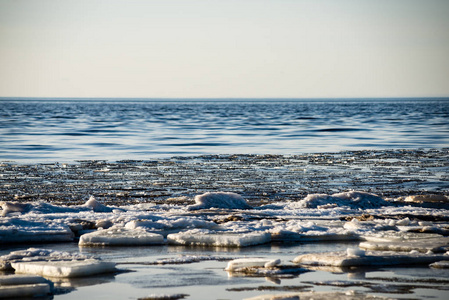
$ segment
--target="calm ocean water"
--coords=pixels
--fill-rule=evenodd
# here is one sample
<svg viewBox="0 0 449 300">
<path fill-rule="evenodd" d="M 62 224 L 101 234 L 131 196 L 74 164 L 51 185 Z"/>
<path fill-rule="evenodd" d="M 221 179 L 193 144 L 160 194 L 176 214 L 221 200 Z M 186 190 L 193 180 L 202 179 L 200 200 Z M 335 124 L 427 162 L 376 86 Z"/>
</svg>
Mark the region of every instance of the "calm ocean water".
<svg viewBox="0 0 449 300">
<path fill-rule="evenodd" d="M 320 152 L 334 152 L 343 150 L 433 148 L 449 147 L 449 99 L 352 100 L 314 101 L 299 100 L 291 101 L 253 101 L 249 100 L 235 101 L 172 101 L 168 102 L 102 100 L 83 101 L 56 101 L 52 100 L 0 101 L 0 161 L 11 160 L 19 162 L 66 162 L 89 159 L 114 161 L 128 159 L 145 160 L 155 158 L 209 154 L 294 154 Z"/>
</svg>

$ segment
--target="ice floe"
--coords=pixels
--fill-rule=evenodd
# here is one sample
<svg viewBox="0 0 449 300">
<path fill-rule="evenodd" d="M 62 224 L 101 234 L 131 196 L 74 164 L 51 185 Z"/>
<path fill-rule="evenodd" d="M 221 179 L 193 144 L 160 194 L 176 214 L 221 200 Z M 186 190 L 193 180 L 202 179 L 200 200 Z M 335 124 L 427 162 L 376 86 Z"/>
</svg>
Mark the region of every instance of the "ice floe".
<svg viewBox="0 0 449 300">
<path fill-rule="evenodd" d="M 244 247 L 268 243 L 271 241 L 271 236 L 269 233 L 261 232 L 233 233 L 217 232 L 201 229 L 196 229 L 188 231 L 174 234 L 170 234 L 166 237 L 169 244 L 177 245 L 200 246 L 230 247 Z"/>
<path fill-rule="evenodd" d="M 265 267 L 265 265 L 272 262 L 273 261 L 269 259 L 259 258 L 242 258 L 240 259 L 236 259 L 229 262 L 228 263 L 226 268 L 224 269 L 227 271 L 235 271 L 239 269 L 245 268 L 258 267 Z M 281 262 L 280 261 L 276 261 L 276 265 L 277 265 Z"/>
<path fill-rule="evenodd" d="M 349 191 L 330 195 L 324 194 L 312 194 L 292 205 L 293 208 L 297 207 L 304 208 L 332 208 L 344 206 L 347 206 L 351 208 L 362 209 L 374 208 L 378 208 L 391 205 L 391 204 L 382 198 L 374 194 L 369 193 L 365 192 L 355 191 Z"/>
<path fill-rule="evenodd" d="M 68 278 L 75 277 L 81 277 L 94 275 L 104 273 L 116 272 L 115 263 L 96 260 L 94 259 L 88 259 L 83 261 L 45 261 L 23 262 L 15 262 L 10 264 L 17 274 L 33 274 L 48 277 Z"/>
<path fill-rule="evenodd" d="M 96 200 L 94 196 L 91 196 L 89 199 L 83 206 L 91 209 L 95 212 L 112 212 L 113 210 L 113 209 L 102 204 L 98 201 Z"/>
<path fill-rule="evenodd" d="M 70 227 L 60 222 L 54 222 L 50 220 L 41 220 L 38 217 L 36 221 L 28 218 L 12 217 L 4 218 L 0 218 L 0 243 L 29 243 L 58 242 L 68 242 L 73 241 L 74 233 L 71 231 Z"/>
<path fill-rule="evenodd" d="M 0 275 L 0 299 L 34 298 L 41 297 L 45 297 L 51 295 L 53 292 L 53 286 L 52 282 L 40 276 L 30 275 Z"/>
<path fill-rule="evenodd" d="M 29 248 L 25 250 L 21 250 L 13 251 L 6 255 L 0 256 L 0 270 L 13 270 L 11 263 L 18 262 L 46 261 L 67 261 L 84 260 L 94 258 L 91 256 L 89 256 L 78 253 L 72 253 L 54 250 L 38 248 Z"/>
<path fill-rule="evenodd" d="M 399 265 L 422 264 L 428 264 L 445 259 L 448 256 L 433 254 L 424 254 L 417 252 L 404 253 L 390 252 L 361 252 L 350 250 L 341 252 L 312 253 L 301 255 L 294 258 L 293 262 L 301 265 L 322 266 L 348 267 L 359 266 L 384 266 Z"/>
<path fill-rule="evenodd" d="M 112 228 L 99 230 L 92 232 L 84 234 L 80 237 L 79 244 L 81 246 L 127 246 L 150 245 L 159 245 L 164 243 L 164 237 L 159 234 L 148 232 L 142 229 L 129 229 L 121 227 L 110 227 Z"/>
<path fill-rule="evenodd" d="M 430 264 L 430 267 L 435 268 L 440 268 L 445 269 L 449 268 L 449 260 L 442 260 L 444 261 L 440 261 Z"/>
<path fill-rule="evenodd" d="M 325 300 L 329 299 L 338 300 L 360 300 L 391 299 L 386 297 L 370 295 L 359 293 L 353 291 L 341 292 L 319 292 L 313 291 L 311 292 L 285 293 L 279 294 L 271 294 L 261 295 L 254 297 L 248 298 L 244 298 L 244 300 L 300 300 Z"/>
<path fill-rule="evenodd" d="M 302 273 L 309 271 L 308 270 L 297 265 L 285 264 L 279 259 L 251 258 L 242 258 L 229 261 L 225 269 L 230 277 L 239 276 L 261 276 L 265 277 L 267 276 L 272 277 L 277 276 L 275 277 L 290 275 L 296 275 Z"/>
<path fill-rule="evenodd" d="M 195 210 L 212 208 L 235 209 L 248 209 L 252 208 L 241 195 L 231 192 L 208 192 L 201 195 L 197 195 L 194 200 L 196 204 L 188 207 L 189 210 Z"/>
<path fill-rule="evenodd" d="M 363 249 L 370 250 L 393 251 L 398 251 L 409 252 L 415 250 L 424 253 L 430 252 L 437 253 L 443 253 L 449 250 L 449 237 L 444 237 L 434 234 L 419 234 L 407 233 L 405 234 L 400 234 L 387 236 L 383 235 L 365 237 L 366 241 L 360 243 L 359 247 Z"/>
</svg>

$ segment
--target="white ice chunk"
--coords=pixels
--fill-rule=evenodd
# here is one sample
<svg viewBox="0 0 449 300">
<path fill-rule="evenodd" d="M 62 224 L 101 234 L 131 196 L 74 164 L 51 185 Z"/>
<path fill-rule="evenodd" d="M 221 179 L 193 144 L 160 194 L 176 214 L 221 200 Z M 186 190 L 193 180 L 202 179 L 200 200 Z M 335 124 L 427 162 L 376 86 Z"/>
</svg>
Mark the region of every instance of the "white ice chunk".
<svg viewBox="0 0 449 300">
<path fill-rule="evenodd" d="M 407 241 L 424 240 L 433 239 L 437 239 L 442 237 L 441 235 L 433 233 L 429 234 L 430 233 L 421 233 L 402 231 L 380 231 L 378 232 L 372 232 L 368 234 L 361 235 L 361 238 L 367 241 L 378 242 L 388 242 Z"/>
<path fill-rule="evenodd" d="M 51 294 L 53 290 L 53 283 L 50 281 L 40 276 L 32 275 L 16 275 L 8 275 L 6 276 L 0 275 L 0 299 L 7 298 L 11 299 L 28 297 L 32 298 L 46 296 Z"/>
<path fill-rule="evenodd" d="M 61 260 L 84 260 L 93 257 L 77 253 L 72 253 L 53 250 L 46 249 L 32 248 L 28 248 L 30 249 L 14 251 L 6 255 L 0 256 L 0 270 L 12 270 L 11 264 L 12 262 L 31 261 L 46 261 L 50 260 L 54 261 Z"/>
<path fill-rule="evenodd" d="M 410 220 L 408 217 L 397 221 L 396 220 L 396 224 L 394 225 L 401 226 L 409 226 L 410 224 Z"/>
<path fill-rule="evenodd" d="M 267 294 L 249 298 L 244 298 L 244 300 L 307 300 L 326 300 L 330 299 L 339 300 L 371 300 L 375 299 L 380 300 L 386 300 L 392 298 L 388 298 L 379 296 L 374 296 L 370 294 L 356 293 L 352 291 L 342 292 L 323 292 L 314 291 L 310 292 L 283 293 L 277 294 Z"/>
<path fill-rule="evenodd" d="M 9 285 L 0 285 L 0 298 L 2 299 L 6 298 L 10 299 L 23 298 L 32 298 L 43 297 L 51 294 L 51 287 L 49 283 L 40 283 L 36 284 L 31 284 Z"/>
<path fill-rule="evenodd" d="M 11 202 L 0 202 L 0 205 L 2 209 L 2 216 L 6 216 L 7 214 L 15 212 L 22 213 L 29 211 L 31 209 L 31 205 L 27 203 Z"/>
<path fill-rule="evenodd" d="M 92 209 L 95 212 L 112 212 L 113 209 L 102 204 L 96 200 L 94 196 L 91 196 L 87 202 L 83 205 L 83 207 L 87 207 Z"/>
<path fill-rule="evenodd" d="M 437 268 L 449 268 L 449 260 L 444 260 L 446 261 L 440 261 L 430 264 L 430 267 Z"/>
<path fill-rule="evenodd" d="M 404 201 L 407 202 L 447 202 L 449 201 L 449 197 L 443 195 L 427 194 L 425 195 L 414 195 L 406 197 Z"/>
<path fill-rule="evenodd" d="M 164 243 L 164 239 L 162 235 L 154 233 L 151 233 L 141 229 L 129 229 L 117 227 L 112 227 L 108 229 L 100 230 L 85 234 L 81 236 L 79 242 L 79 246 L 123 246 L 146 245 L 159 245 Z"/>
<path fill-rule="evenodd" d="M 276 260 L 272 260 L 266 263 L 265 262 L 264 268 L 270 268 L 278 266 L 281 262 L 281 260 L 279 259 L 274 259 Z"/>
<path fill-rule="evenodd" d="M 167 235 L 167 240 L 169 244 L 180 245 L 205 246 L 228 247 L 243 247 L 257 245 L 267 243 L 271 241 L 271 234 L 262 232 L 242 233 L 232 233 L 210 232 L 207 230 L 200 230 L 196 229 L 185 232 Z"/>
<path fill-rule="evenodd" d="M 417 253 L 411 253 L 401 254 L 389 252 L 368 252 L 363 256 L 348 256 L 346 251 L 342 252 L 338 252 L 316 253 L 297 256 L 292 262 L 305 265 L 320 266 L 351 267 L 352 266 L 377 266 L 400 265 L 427 264 L 445 259 L 445 255 L 432 255 Z"/>
<path fill-rule="evenodd" d="M 272 262 L 272 260 L 270 259 L 258 258 L 239 258 L 241 259 L 236 259 L 228 262 L 227 266 L 224 270 L 231 272 L 240 269 L 244 268 L 263 267 L 268 263 Z"/>
<path fill-rule="evenodd" d="M 107 273 L 116 271 L 115 263 L 111 262 L 107 262 L 91 259 L 81 261 L 49 261 L 27 262 L 16 262 L 11 264 L 17 273 L 32 274 L 48 277 L 66 278 L 77 277 L 81 277 L 104 273 Z"/>
<path fill-rule="evenodd" d="M 73 233 L 67 225 L 48 221 L 49 222 L 41 221 L 33 221 L 17 218 L 6 218 L 4 219 L 0 219 L 0 243 L 30 243 L 37 242 L 41 243 L 46 242 L 65 242 L 72 241 L 74 237 Z"/>
<path fill-rule="evenodd" d="M 46 283 L 50 282 L 48 280 L 40 276 L 34 275 L 0 275 L 0 288 L 1 286 L 10 285 L 16 285 L 31 284 Z"/>
<path fill-rule="evenodd" d="M 445 252 L 449 250 L 449 237 L 441 237 L 437 237 L 402 239 L 390 240 L 378 241 L 369 241 L 361 242 L 359 246 L 360 248 L 368 250 L 395 251 L 402 251 L 409 252 L 413 250 L 424 253 L 430 252 L 437 253 L 441 252 L 441 253 Z"/>
<path fill-rule="evenodd" d="M 298 202 L 291 205 L 291 208 L 319 208 L 317 207 L 332 208 L 338 206 L 347 206 L 351 208 L 358 209 L 378 208 L 390 205 L 387 201 L 377 195 L 365 192 L 357 191 L 352 191 L 348 192 L 338 193 L 332 195 L 322 194 L 311 194 L 302 200 Z"/>
<path fill-rule="evenodd" d="M 235 193 L 229 192 L 208 192 L 201 195 L 197 195 L 194 200 L 196 204 L 188 207 L 189 210 L 193 210 L 213 208 L 234 209 L 248 209 L 252 208 L 241 195 Z"/>
<path fill-rule="evenodd" d="M 357 248 L 347 248 L 347 256 L 350 257 L 361 257 L 365 256 L 365 251 Z"/>
</svg>

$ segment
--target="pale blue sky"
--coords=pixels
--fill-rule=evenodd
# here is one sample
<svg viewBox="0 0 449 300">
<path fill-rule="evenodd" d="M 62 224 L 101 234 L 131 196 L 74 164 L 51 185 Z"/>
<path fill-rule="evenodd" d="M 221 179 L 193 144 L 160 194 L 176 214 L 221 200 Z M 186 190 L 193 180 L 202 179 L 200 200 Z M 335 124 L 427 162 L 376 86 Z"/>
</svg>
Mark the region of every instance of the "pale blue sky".
<svg viewBox="0 0 449 300">
<path fill-rule="evenodd" d="M 351 0 L 307 1 L 295 0 L 149 0 L 135 1 L 99 0 L 47 1 L 0 0 L 0 97 L 109 97 L 182 98 L 259 97 L 266 98 L 289 97 L 299 98 L 318 97 L 398 97 L 449 96 L 449 0 Z"/>
</svg>

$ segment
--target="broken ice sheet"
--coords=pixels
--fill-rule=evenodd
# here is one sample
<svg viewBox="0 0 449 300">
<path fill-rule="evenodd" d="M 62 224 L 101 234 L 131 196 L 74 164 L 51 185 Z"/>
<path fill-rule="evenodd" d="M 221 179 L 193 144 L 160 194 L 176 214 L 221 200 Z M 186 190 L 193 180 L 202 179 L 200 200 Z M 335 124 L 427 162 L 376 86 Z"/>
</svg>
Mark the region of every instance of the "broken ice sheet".
<svg viewBox="0 0 449 300">
<path fill-rule="evenodd" d="M 417 252 L 409 253 L 387 252 L 379 252 L 375 251 L 371 252 L 367 252 L 362 255 L 351 255 L 352 251 L 347 251 L 343 252 L 338 252 L 312 253 L 298 256 L 292 262 L 303 265 L 322 266 L 348 267 L 357 266 L 377 266 L 375 267 L 398 265 L 404 265 L 429 264 L 438 261 L 443 260 L 448 257 L 446 255 L 424 254 Z"/>
<path fill-rule="evenodd" d="M 194 229 L 192 230 L 175 234 L 170 234 L 166 237 L 169 244 L 177 245 L 198 246 L 228 247 L 245 247 L 269 243 L 271 240 L 271 236 L 269 233 L 259 232 L 234 233 L 232 232 L 216 232 L 205 230 Z"/>
<path fill-rule="evenodd" d="M 79 242 L 79 246 L 128 246 L 151 245 L 160 245 L 164 243 L 164 238 L 162 235 L 148 232 L 142 229 L 128 229 L 121 227 L 112 227 L 108 229 L 99 230 L 81 235 Z"/>
<path fill-rule="evenodd" d="M 105 273 L 109 273 L 117 271 L 115 267 L 115 263 L 102 261 L 92 259 L 88 259 L 83 261 L 45 261 L 23 262 L 15 262 L 10 264 L 17 274 L 33 274 L 48 277 L 66 278 L 75 277 L 82 277 Z"/>
<path fill-rule="evenodd" d="M 261 276 L 266 277 L 277 276 L 282 277 L 288 275 L 297 275 L 297 274 L 309 271 L 296 265 L 282 263 L 280 259 L 249 258 L 242 258 L 229 261 L 225 269 L 228 273 L 228 276 L 231 277 L 243 274 L 247 276 Z"/>
<path fill-rule="evenodd" d="M 248 298 L 244 298 L 244 300 L 274 300 L 272 299 L 281 300 L 326 300 L 330 299 L 337 300 L 377 300 L 386 300 L 391 298 L 386 297 L 370 295 L 359 292 L 350 291 L 344 292 L 317 292 L 313 291 L 311 292 L 288 293 L 270 294 L 261 295 L 254 297 Z"/>
<path fill-rule="evenodd" d="M 14 251 L 0 257 L 0 270 L 13 270 L 11 263 L 20 262 L 45 261 L 69 261 L 84 260 L 94 258 L 94 257 L 81 254 L 77 253 L 72 253 L 54 250 L 38 248 L 29 248 L 25 250 Z"/>
<path fill-rule="evenodd" d="M 73 240 L 74 234 L 67 225 L 61 223 L 53 222 L 49 220 L 42 221 L 40 220 L 24 219 L 17 217 L 4 217 L 0 219 L 0 243 L 12 243 L 59 242 L 69 242 Z"/>
<path fill-rule="evenodd" d="M 364 237 L 368 240 L 359 244 L 360 248 L 367 250 L 392 251 L 398 251 L 409 252 L 415 250 L 424 253 L 443 253 L 449 250 L 449 237 L 445 237 L 433 234 L 416 234 L 412 235 L 410 234 L 403 234 L 391 235 L 389 239 L 387 236 L 369 237 Z"/>
</svg>

